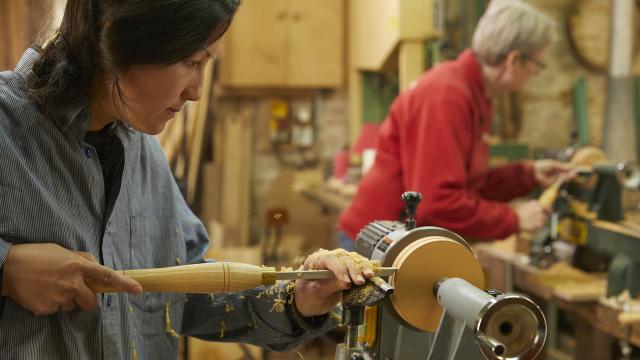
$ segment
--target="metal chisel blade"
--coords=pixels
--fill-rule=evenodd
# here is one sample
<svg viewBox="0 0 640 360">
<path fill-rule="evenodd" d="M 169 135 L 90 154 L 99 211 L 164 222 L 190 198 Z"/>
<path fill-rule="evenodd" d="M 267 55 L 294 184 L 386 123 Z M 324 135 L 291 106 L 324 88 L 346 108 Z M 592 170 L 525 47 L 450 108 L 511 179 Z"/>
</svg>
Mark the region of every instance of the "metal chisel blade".
<svg viewBox="0 0 640 360">
<path fill-rule="evenodd" d="M 332 271 L 328 270 L 301 270 L 299 271 L 279 271 L 275 273 L 276 280 L 297 280 L 295 279 L 313 280 L 328 279 L 334 276 Z M 375 273 L 377 277 L 378 276 L 387 276 L 391 275 L 399 269 L 392 267 L 382 267 Z"/>
</svg>

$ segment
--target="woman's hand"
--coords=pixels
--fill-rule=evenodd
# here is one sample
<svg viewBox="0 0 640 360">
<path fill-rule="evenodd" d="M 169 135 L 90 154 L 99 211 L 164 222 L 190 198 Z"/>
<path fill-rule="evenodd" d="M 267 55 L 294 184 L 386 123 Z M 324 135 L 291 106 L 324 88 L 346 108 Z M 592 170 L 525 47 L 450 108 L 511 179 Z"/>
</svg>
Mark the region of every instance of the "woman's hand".
<svg viewBox="0 0 640 360">
<path fill-rule="evenodd" d="M 302 316 L 307 317 L 326 314 L 341 301 L 342 291 L 351 287 L 353 283 L 360 285 L 364 284 L 365 280 L 375 276 L 370 261 L 354 252 L 349 253 L 343 249 L 329 251 L 321 249 L 307 258 L 303 266 L 305 270 L 314 270 L 329 269 L 334 273 L 335 277 L 331 279 L 321 280 L 297 280 L 295 284 L 295 305 Z"/>
<path fill-rule="evenodd" d="M 24 244 L 11 246 L 8 256 L 4 263 L 4 275 L 2 285 L 2 295 L 10 297 L 20 305 L 38 315 L 46 315 L 55 313 L 59 311 L 72 311 L 77 305 L 86 310 L 94 308 L 97 303 L 96 294 L 85 284 L 85 279 L 91 279 L 94 283 L 112 286 L 118 290 L 136 295 L 142 293 L 142 287 L 135 281 L 107 267 L 100 265 L 90 253 L 73 251 L 68 250 L 56 244 Z"/>
</svg>

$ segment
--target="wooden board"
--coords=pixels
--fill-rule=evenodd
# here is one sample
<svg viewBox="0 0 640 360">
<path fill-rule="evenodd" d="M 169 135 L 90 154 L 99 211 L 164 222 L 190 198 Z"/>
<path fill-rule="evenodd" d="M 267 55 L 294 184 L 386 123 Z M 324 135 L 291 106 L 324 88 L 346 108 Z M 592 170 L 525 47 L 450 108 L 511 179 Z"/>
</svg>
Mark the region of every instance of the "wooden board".
<svg viewBox="0 0 640 360">
<path fill-rule="evenodd" d="M 222 184 L 221 193 L 222 197 L 221 214 L 220 220 L 225 225 L 225 240 L 228 244 L 241 245 L 249 244 L 250 227 L 253 159 L 253 131 L 254 109 L 250 102 L 243 102 L 239 104 L 228 104 L 223 113 L 224 129 L 224 140 Z"/>
<path fill-rule="evenodd" d="M 222 191 L 221 187 L 222 171 L 222 165 L 210 162 L 209 162 L 203 165 L 203 169 L 202 184 L 203 188 L 201 202 L 201 212 L 200 216 L 205 224 L 215 220 L 220 220 L 221 216 L 221 211 Z"/>
</svg>

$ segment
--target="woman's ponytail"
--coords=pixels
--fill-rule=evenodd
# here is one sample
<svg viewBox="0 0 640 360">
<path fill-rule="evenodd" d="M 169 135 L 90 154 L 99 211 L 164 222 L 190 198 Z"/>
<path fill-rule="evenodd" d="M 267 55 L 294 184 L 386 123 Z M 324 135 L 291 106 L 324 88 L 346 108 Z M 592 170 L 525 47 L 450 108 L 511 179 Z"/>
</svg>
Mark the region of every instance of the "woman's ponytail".
<svg viewBox="0 0 640 360">
<path fill-rule="evenodd" d="M 99 58 L 97 51 L 97 37 L 99 6 L 99 1 L 91 0 L 69 0 L 65 12 L 60 28 L 56 35 L 40 49 L 40 57 L 34 64 L 28 80 L 30 97 L 44 113 L 50 113 L 88 94 L 93 76 L 97 72 L 95 59 Z"/>
</svg>

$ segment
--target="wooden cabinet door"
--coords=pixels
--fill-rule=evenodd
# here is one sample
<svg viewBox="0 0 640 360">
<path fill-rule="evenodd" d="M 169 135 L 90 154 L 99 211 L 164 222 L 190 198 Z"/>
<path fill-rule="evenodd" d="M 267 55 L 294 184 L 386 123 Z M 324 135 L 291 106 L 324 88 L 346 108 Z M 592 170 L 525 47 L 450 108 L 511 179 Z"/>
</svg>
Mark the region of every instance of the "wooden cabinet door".
<svg viewBox="0 0 640 360">
<path fill-rule="evenodd" d="M 343 0 L 288 0 L 287 56 L 285 74 L 287 87 L 338 87 L 343 84 L 345 60 L 345 21 L 344 16 L 345 12 Z"/>
<path fill-rule="evenodd" d="M 286 34 L 288 17 L 287 12 L 287 0 L 243 0 L 232 24 L 224 40 L 224 51 L 222 59 L 221 80 L 224 85 L 240 87 L 244 86 L 255 87 L 280 85 L 285 83 L 286 43 Z"/>
</svg>

